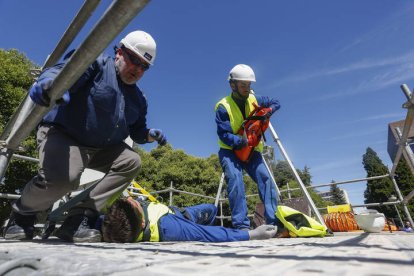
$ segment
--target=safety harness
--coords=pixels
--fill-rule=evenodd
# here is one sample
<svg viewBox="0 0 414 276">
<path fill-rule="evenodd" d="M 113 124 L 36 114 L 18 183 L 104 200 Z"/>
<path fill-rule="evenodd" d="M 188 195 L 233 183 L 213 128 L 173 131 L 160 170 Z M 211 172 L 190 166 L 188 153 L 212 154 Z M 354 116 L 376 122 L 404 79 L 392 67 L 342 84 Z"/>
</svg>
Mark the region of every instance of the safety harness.
<svg viewBox="0 0 414 276">
<path fill-rule="evenodd" d="M 244 137 L 248 142 L 248 144 L 242 148 L 234 151 L 237 158 L 243 162 L 248 162 L 252 155 L 254 149 L 260 142 L 262 138 L 266 141 L 264 133 L 267 129 L 269 125 L 269 119 L 272 113 L 272 109 L 258 106 L 257 104 L 253 103 L 254 109 L 244 121 L 241 126 L 237 133 L 239 135 Z"/>
</svg>

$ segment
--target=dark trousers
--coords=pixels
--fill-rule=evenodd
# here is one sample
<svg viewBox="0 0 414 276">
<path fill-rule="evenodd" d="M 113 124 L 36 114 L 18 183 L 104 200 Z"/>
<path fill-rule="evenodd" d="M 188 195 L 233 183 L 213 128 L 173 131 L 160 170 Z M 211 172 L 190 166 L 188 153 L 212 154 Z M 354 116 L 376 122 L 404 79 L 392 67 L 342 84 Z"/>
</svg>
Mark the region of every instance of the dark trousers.
<svg viewBox="0 0 414 276">
<path fill-rule="evenodd" d="M 38 174 L 30 181 L 26 185 L 23 191 L 20 199 L 13 204 L 13 210 L 21 214 L 26 215 L 32 214 L 46 210 L 51 207 L 54 203 L 66 194 L 78 188 L 79 187 L 81 175 L 86 168 L 94 169 L 106 173 L 103 177 L 85 200 L 79 203 L 76 207 L 93 209 L 99 211 L 103 209 L 119 196 L 138 172 L 141 164 L 141 160 L 138 154 L 134 151 L 126 144 L 122 143 L 104 148 L 95 148 L 85 147 L 79 144 L 69 136 L 53 126 L 41 126 L 37 133 L 37 140 L 40 160 Z"/>
</svg>

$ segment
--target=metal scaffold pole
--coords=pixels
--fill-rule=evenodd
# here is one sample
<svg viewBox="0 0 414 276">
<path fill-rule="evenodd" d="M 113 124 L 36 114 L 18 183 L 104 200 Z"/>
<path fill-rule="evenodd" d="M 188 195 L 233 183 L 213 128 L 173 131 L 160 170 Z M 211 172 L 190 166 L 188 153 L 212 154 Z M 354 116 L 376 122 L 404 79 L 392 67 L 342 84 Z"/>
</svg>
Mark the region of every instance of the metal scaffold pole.
<svg viewBox="0 0 414 276">
<path fill-rule="evenodd" d="M 219 203 L 222 190 L 223 184 L 224 184 L 225 176 L 223 172 L 221 175 L 221 176 L 219 184 L 219 186 L 215 200 L 214 206 L 218 207 L 218 203 Z"/>
<path fill-rule="evenodd" d="M 47 58 L 42 68 L 46 68 L 52 66 L 57 63 L 59 59 L 64 53 L 80 31 L 94 11 L 99 4 L 100 0 L 86 0 L 81 8 L 65 32 L 55 48 L 51 54 Z M 29 100 L 27 94 L 24 100 L 23 100 L 6 125 L 1 135 L 0 136 L 0 140 L 5 140 L 10 133 L 16 121 L 26 117 L 28 112 L 34 104 L 31 100 Z"/>
<path fill-rule="evenodd" d="M 393 163 L 393 166 L 390 172 L 390 177 L 396 190 L 399 201 L 402 203 L 404 212 L 407 217 L 412 226 L 414 223 L 407 206 L 409 199 L 410 194 L 414 194 L 414 190 L 405 198 L 403 198 L 402 194 L 395 180 L 395 172 L 404 150 L 407 152 L 409 147 L 407 142 L 410 129 L 412 128 L 414 121 L 414 99 L 410 90 L 406 84 L 402 84 L 401 88 L 407 99 L 407 102 L 403 104 L 403 108 L 407 108 L 407 114 L 404 123 L 403 131 L 400 137 L 398 145 L 398 149 Z M 411 149 L 409 149 L 408 156 L 410 156 Z M 412 162 L 412 160 L 407 160 L 408 162 Z"/>
<path fill-rule="evenodd" d="M 22 120 L 18 120 L 14 123 L 7 139 L 2 141 L 2 147 L 0 157 L 0 179 L 2 179 L 9 163 L 14 150 L 16 150 L 23 139 L 25 139 L 41 120 L 44 115 L 50 110 L 57 99 L 61 98 L 64 93 L 71 87 L 87 68 L 99 55 L 108 45 L 144 7 L 148 4 L 149 0 L 117 0 L 112 3 L 86 38 L 74 53 L 58 75 L 57 75 L 49 92 L 51 103 L 51 107 L 45 107 L 33 104 L 28 108 L 26 116 Z M 48 59 L 52 61 L 53 57 Z"/>
<path fill-rule="evenodd" d="M 325 226 L 326 226 L 324 220 L 320 214 L 311 197 L 295 168 L 283 146 L 280 140 L 271 123 L 269 123 L 269 128 L 272 134 L 274 140 L 277 145 L 278 146 L 281 153 L 289 165 L 294 176 L 306 198 L 312 210 L 321 224 Z"/>
</svg>

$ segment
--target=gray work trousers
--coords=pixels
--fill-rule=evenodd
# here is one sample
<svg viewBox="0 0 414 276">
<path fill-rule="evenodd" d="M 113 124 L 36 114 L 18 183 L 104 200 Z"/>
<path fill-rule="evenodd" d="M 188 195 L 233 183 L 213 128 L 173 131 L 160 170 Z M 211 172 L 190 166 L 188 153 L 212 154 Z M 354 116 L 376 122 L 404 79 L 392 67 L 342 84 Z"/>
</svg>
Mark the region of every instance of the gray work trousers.
<svg viewBox="0 0 414 276">
<path fill-rule="evenodd" d="M 130 148 L 127 144 L 123 143 L 103 148 L 94 148 L 81 146 L 72 138 L 53 126 L 42 126 L 38 129 L 37 136 L 37 141 L 40 160 L 38 174 L 30 181 L 26 184 L 21 197 L 12 206 L 14 211 L 24 215 L 31 215 L 48 209 L 58 200 L 71 191 L 75 190 L 79 187 L 81 175 L 85 168 L 95 169 L 106 174 L 91 191 L 88 197 L 77 205 L 76 208 L 88 208 L 99 211 L 106 207 L 106 204 L 114 199 L 121 194 L 138 172 L 141 164 L 141 160 L 138 154 Z"/>
</svg>

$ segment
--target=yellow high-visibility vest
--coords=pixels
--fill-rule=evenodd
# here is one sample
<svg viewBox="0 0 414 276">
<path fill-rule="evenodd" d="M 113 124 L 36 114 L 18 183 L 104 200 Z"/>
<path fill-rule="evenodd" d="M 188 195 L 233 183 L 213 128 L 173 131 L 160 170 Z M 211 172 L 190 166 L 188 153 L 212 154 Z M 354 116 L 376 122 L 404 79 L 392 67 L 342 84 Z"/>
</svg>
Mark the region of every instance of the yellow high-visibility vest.
<svg viewBox="0 0 414 276">
<path fill-rule="evenodd" d="M 169 213 L 173 213 L 171 209 L 167 206 L 163 204 L 156 202 L 150 202 L 146 208 L 147 217 L 145 218 L 147 223 L 149 227 L 146 227 L 138 236 L 137 241 L 145 241 L 156 242 L 160 241 L 159 231 L 159 227 L 158 222 L 160 218 Z M 149 237 L 143 237 L 148 235 L 149 234 Z M 143 208 L 145 208 L 144 205 Z"/>
<path fill-rule="evenodd" d="M 241 126 L 244 120 L 243 115 L 235 101 L 232 98 L 230 94 L 229 96 L 225 97 L 218 102 L 215 107 L 215 112 L 220 104 L 225 108 L 229 116 L 231 126 L 233 134 L 237 134 L 237 133 Z M 245 115 L 248 116 L 254 109 L 253 103 L 258 106 L 257 100 L 254 94 L 250 93 L 246 101 L 245 108 Z M 231 150 L 232 148 L 219 139 L 218 142 L 219 146 L 222 148 Z M 263 152 L 263 142 L 261 141 L 255 148 L 256 151 Z"/>
</svg>

